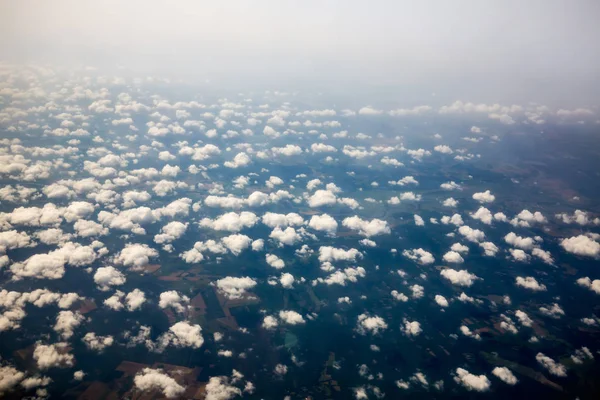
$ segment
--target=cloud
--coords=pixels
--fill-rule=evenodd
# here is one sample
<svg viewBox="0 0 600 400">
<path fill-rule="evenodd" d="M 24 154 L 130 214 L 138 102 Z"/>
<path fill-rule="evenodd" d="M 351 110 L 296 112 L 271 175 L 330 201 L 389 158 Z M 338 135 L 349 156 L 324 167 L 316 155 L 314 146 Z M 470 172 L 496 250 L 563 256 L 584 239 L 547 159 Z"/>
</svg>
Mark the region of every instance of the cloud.
<svg viewBox="0 0 600 400">
<path fill-rule="evenodd" d="M 211 377 L 206 385 L 206 395 L 205 400 L 229 400 L 242 395 L 242 391 L 240 389 L 230 385 L 228 378 L 224 376 L 217 377 Z"/>
<path fill-rule="evenodd" d="M 589 277 L 583 277 L 576 280 L 577 284 L 581 286 L 589 289 L 597 294 L 600 294 L 600 279 L 596 279 L 592 281 Z"/>
<path fill-rule="evenodd" d="M 180 295 L 176 290 L 167 291 L 160 294 L 159 307 L 164 309 L 169 308 L 173 308 L 176 312 L 183 313 L 186 309 L 185 305 L 189 304 L 190 300 L 186 295 Z"/>
<path fill-rule="evenodd" d="M 84 317 L 79 312 L 65 311 L 60 311 L 56 318 L 56 322 L 54 326 L 54 330 L 59 333 L 62 339 L 68 339 L 74 334 L 74 329 L 80 325 L 84 321 Z"/>
<path fill-rule="evenodd" d="M 533 325 L 533 320 L 524 312 L 520 310 L 516 310 L 515 315 L 516 317 L 523 326 L 530 327 Z"/>
<path fill-rule="evenodd" d="M 476 375 L 472 374 L 468 371 L 462 368 L 456 368 L 456 375 L 454 379 L 457 383 L 461 385 L 470 391 L 474 391 L 483 392 L 489 390 L 491 383 L 488 378 L 484 375 Z"/>
<path fill-rule="evenodd" d="M 495 195 L 491 194 L 490 190 L 486 190 L 485 192 L 480 192 L 473 194 L 472 198 L 475 200 L 479 201 L 481 203 L 490 203 L 495 201 Z"/>
<path fill-rule="evenodd" d="M 277 269 L 281 269 L 285 267 L 285 263 L 282 259 L 277 256 L 273 254 L 266 254 L 266 262 L 272 267 Z"/>
<path fill-rule="evenodd" d="M 533 277 L 525 277 L 525 278 L 518 276 L 515 281 L 516 285 L 534 291 L 546 291 L 546 286 L 543 284 L 538 283 L 538 281 Z"/>
<path fill-rule="evenodd" d="M 220 231 L 238 232 L 245 228 L 254 226 L 258 220 L 258 217 L 253 212 L 244 212 L 239 213 L 231 212 L 223 214 L 215 219 L 204 218 L 199 222 L 199 226 L 209 228 Z"/>
<path fill-rule="evenodd" d="M 514 232 L 511 232 L 504 237 L 505 242 L 513 246 L 523 249 L 528 250 L 532 249 L 535 243 L 532 238 L 524 237 L 517 236 Z"/>
<path fill-rule="evenodd" d="M 295 279 L 293 275 L 289 273 L 283 273 L 280 278 L 280 282 L 283 288 L 289 288 L 287 289 L 293 288 L 293 285 L 295 281 Z"/>
<path fill-rule="evenodd" d="M 201 333 L 202 329 L 199 324 L 191 324 L 186 321 L 180 321 L 171 326 L 168 331 L 161 335 L 157 340 L 158 346 L 157 351 L 162 352 L 167 347 L 171 345 L 177 347 L 198 349 L 203 345 L 204 339 Z"/>
<path fill-rule="evenodd" d="M 272 316 L 265 316 L 261 325 L 264 329 L 271 330 L 275 329 L 279 324 L 276 318 Z"/>
<path fill-rule="evenodd" d="M 145 244 L 133 243 L 128 243 L 115 258 L 116 263 L 132 268 L 134 270 L 139 269 L 149 263 L 151 258 L 155 258 L 158 257 L 158 252 Z"/>
<path fill-rule="evenodd" d="M 322 278 L 317 278 L 317 282 L 321 282 L 331 286 L 335 284 L 345 286 L 347 282 L 357 282 L 359 277 L 366 277 L 366 270 L 362 267 L 356 267 L 354 268 L 350 267 L 343 270 L 338 270 L 334 272 L 324 279 Z"/>
<path fill-rule="evenodd" d="M 346 218 L 342 221 L 342 225 L 347 228 L 359 232 L 359 234 L 364 236 L 369 237 L 385 234 L 390 234 L 391 230 L 387 222 L 379 219 L 373 219 L 370 221 L 364 220 L 357 216 L 356 216 Z"/>
<path fill-rule="evenodd" d="M 67 352 L 67 343 L 58 343 L 47 345 L 38 342 L 35 347 L 33 354 L 33 357 L 39 369 L 44 370 L 55 367 L 62 368 L 68 368 L 73 366 L 75 357 Z"/>
<path fill-rule="evenodd" d="M 559 245 L 568 252 L 580 256 L 592 257 L 596 258 L 600 256 L 600 244 L 596 241 L 591 239 L 587 236 L 583 235 L 579 235 L 573 237 L 562 239 Z"/>
<path fill-rule="evenodd" d="M 263 215 L 262 220 L 263 224 L 271 228 L 279 227 L 296 226 L 300 226 L 304 224 L 304 219 L 300 215 L 296 213 L 280 214 L 268 212 Z"/>
<path fill-rule="evenodd" d="M 435 301 L 439 306 L 444 308 L 449 306 L 449 303 L 447 299 L 443 296 L 439 295 L 435 295 L 434 301 L 435 299 Z"/>
<path fill-rule="evenodd" d="M 453 251 L 448 251 L 450 252 L 445 253 L 443 257 L 443 261 L 450 263 L 463 263 L 464 261 L 463 257 L 457 252 Z"/>
<path fill-rule="evenodd" d="M 452 154 L 453 152 L 453 151 L 450 146 L 444 145 L 436 145 L 434 148 L 435 151 L 444 154 Z"/>
<path fill-rule="evenodd" d="M 304 324 L 306 322 L 305 321 L 301 314 L 298 313 L 292 310 L 283 310 L 279 312 L 279 317 L 281 321 L 287 324 L 292 325 Z"/>
<path fill-rule="evenodd" d="M 421 248 L 416 249 L 410 249 L 404 250 L 402 254 L 406 257 L 422 265 L 428 265 L 434 263 L 435 259 L 431 253 L 426 251 Z"/>
<path fill-rule="evenodd" d="M 338 223 L 334 218 L 327 214 L 320 215 L 316 215 L 312 216 L 308 226 L 316 230 L 325 232 L 331 235 L 335 235 L 338 227 Z"/>
<path fill-rule="evenodd" d="M 359 334 L 364 335 L 368 333 L 374 335 L 376 335 L 388 328 L 388 326 L 384 319 L 376 315 L 371 316 L 363 313 L 358 316 L 356 330 Z"/>
<path fill-rule="evenodd" d="M 220 279 L 215 282 L 216 286 L 220 292 L 224 294 L 227 298 L 232 299 L 238 299 L 242 297 L 248 290 L 253 288 L 256 286 L 257 282 L 249 277 L 228 277 Z"/>
<path fill-rule="evenodd" d="M 176 240 L 184 235 L 188 227 L 188 223 L 184 223 L 177 221 L 172 221 L 166 225 L 161 228 L 161 233 L 154 236 L 154 242 L 158 244 L 165 244 L 170 243 Z"/>
<path fill-rule="evenodd" d="M 475 275 L 468 272 L 469 271 L 463 270 L 445 269 L 440 272 L 441 276 L 448 280 L 454 285 L 465 287 L 469 287 L 473 284 L 475 280 L 482 279 Z"/>
<path fill-rule="evenodd" d="M 331 205 L 337 204 L 337 196 L 332 192 L 328 190 L 321 190 L 323 189 L 315 191 L 313 195 L 309 197 L 307 202 L 310 208 L 314 208 Z"/>
<path fill-rule="evenodd" d="M 449 181 L 441 184 L 440 187 L 445 190 L 462 190 L 462 186 L 453 181 Z"/>
<path fill-rule="evenodd" d="M 248 248 L 252 243 L 252 239 L 245 235 L 241 234 L 234 234 L 222 238 L 221 241 L 226 248 L 233 254 L 237 256 L 244 250 Z"/>
<path fill-rule="evenodd" d="M 276 227 L 270 234 L 269 237 L 275 240 L 281 244 L 279 245 L 287 245 L 291 246 L 298 242 L 302 241 L 302 238 L 293 227 L 287 227 L 284 231 L 280 227 Z"/>
<path fill-rule="evenodd" d="M 119 271 L 111 266 L 106 267 L 99 267 L 94 275 L 94 282 L 98 285 L 99 289 L 103 291 L 107 291 L 113 286 L 118 286 L 123 285 L 126 281 L 124 274 Z"/>
<path fill-rule="evenodd" d="M 174 398 L 180 396 L 185 390 L 185 388 L 179 384 L 171 377 L 164 373 L 159 369 L 145 368 L 134 377 L 134 384 L 136 388 L 143 391 L 160 390 L 166 398 Z"/>
<path fill-rule="evenodd" d="M 383 114 L 383 111 L 376 109 L 370 106 L 366 106 L 359 109 L 358 114 L 361 115 L 366 115 L 370 116 L 379 115 Z"/>
<path fill-rule="evenodd" d="M 560 363 L 555 362 L 553 359 L 540 352 L 536 354 L 536 361 L 545 368 L 547 369 L 550 374 L 560 377 L 567 377 L 566 367 Z"/>
<path fill-rule="evenodd" d="M 87 348 L 94 351 L 101 352 L 114 343 L 114 339 L 111 335 L 103 336 L 99 336 L 92 332 L 88 332 L 82 339 Z"/>
<path fill-rule="evenodd" d="M 240 152 L 234 157 L 232 161 L 226 161 L 224 164 L 225 167 L 235 169 L 244 167 L 248 165 L 252 162 L 250 157 L 245 153 L 244 152 Z"/>
<path fill-rule="evenodd" d="M 468 240 L 475 243 L 480 242 L 482 242 L 485 238 L 485 233 L 480 230 L 475 229 L 471 228 L 468 226 L 461 226 L 458 230 L 459 233 Z"/>
<path fill-rule="evenodd" d="M 144 292 L 136 288 L 125 296 L 125 304 L 129 312 L 130 311 L 134 311 L 140 309 L 143 304 L 145 303 L 146 299 Z"/>
<path fill-rule="evenodd" d="M 0 396 L 10 391 L 16 387 L 25 377 L 25 373 L 20 371 L 13 367 L 8 365 L 3 365 L 5 366 L 0 366 Z"/>
<path fill-rule="evenodd" d="M 405 335 L 410 336 L 417 336 L 421 334 L 422 333 L 422 329 L 419 322 L 417 321 L 409 321 L 405 318 L 403 322 L 404 325 L 400 327 L 400 329 Z"/>
<path fill-rule="evenodd" d="M 91 237 L 108 235 L 109 229 L 104 227 L 100 224 L 95 222 L 81 219 L 76 221 L 73 227 L 76 234 L 81 237 Z"/>
<path fill-rule="evenodd" d="M 556 218 L 560 219 L 563 223 L 568 224 L 572 224 L 574 223 L 583 226 L 589 225 L 591 224 L 596 225 L 600 225 L 600 218 L 596 218 L 592 220 L 589 217 L 587 212 L 579 210 L 577 210 L 571 215 L 564 213 L 560 213 L 555 215 Z"/>
</svg>

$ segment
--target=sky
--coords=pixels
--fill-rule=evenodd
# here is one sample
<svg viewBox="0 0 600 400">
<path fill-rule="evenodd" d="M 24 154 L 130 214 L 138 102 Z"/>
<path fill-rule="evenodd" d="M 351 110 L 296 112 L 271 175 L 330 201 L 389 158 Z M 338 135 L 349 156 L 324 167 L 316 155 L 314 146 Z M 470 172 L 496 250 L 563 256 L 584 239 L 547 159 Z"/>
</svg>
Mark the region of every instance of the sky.
<svg viewBox="0 0 600 400">
<path fill-rule="evenodd" d="M 0 1 L 0 48 L 4 61 L 41 62 L 71 66 L 85 65 L 109 69 L 118 67 L 193 81 L 208 81 L 242 87 L 252 85 L 274 85 L 293 89 L 311 87 L 326 89 L 391 88 L 394 95 L 404 97 L 409 104 L 413 98 L 435 95 L 442 100 L 458 99 L 471 101 L 536 102 L 576 107 L 596 105 L 599 95 L 600 48 L 598 44 L 600 5 L 597 1 L 428 1 L 416 2 L 394 1 L 214 1 L 83 1 L 61 0 L 51 1 Z"/>
</svg>

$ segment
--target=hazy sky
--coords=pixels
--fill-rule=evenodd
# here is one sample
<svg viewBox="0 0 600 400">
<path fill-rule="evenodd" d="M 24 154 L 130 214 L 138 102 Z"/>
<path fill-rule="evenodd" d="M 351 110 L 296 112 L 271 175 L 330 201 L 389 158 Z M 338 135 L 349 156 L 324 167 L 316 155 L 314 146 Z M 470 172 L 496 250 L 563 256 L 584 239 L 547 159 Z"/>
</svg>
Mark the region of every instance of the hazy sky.
<svg viewBox="0 0 600 400">
<path fill-rule="evenodd" d="M 48 62 L 66 65 L 84 64 L 105 67 L 125 66 L 146 73 L 158 73 L 200 80 L 271 83 L 285 86 L 304 85 L 348 87 L 387 86 L 411 95 L 418 92 L 476 101 L 535 101 L 581 105 L 598 104 L 600 60 L 600 0 L 456 1 L 256 1 L 60 0 L 54 1 L 0 0 L 0 52 L 5 60 Z"/>
</svg>

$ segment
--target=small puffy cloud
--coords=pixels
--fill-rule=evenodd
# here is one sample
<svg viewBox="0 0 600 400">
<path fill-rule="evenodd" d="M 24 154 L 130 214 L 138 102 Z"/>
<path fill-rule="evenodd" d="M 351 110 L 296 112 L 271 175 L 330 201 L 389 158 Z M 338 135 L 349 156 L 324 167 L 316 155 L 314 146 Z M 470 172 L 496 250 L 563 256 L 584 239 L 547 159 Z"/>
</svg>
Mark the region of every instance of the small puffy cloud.
<svg viewBox="0 0 600 400">
<path fill-rule="evenodd" d="M 517 216 L 510 221 L 513 226 L 524 227 L 530 227 L 534 224 L 539 224 L 546 223 L 547 219 L 538 211 L 532 213 L 528 210 L 522 210 Z"/>
<path fill-rule="evenodd" d="M 530 257 L 529 256 L 529 255 L 522 250 L 520 249 L 509 249 L 509 253 L 511 257 L 514 261 L 521 262 L 528 262 Z"/>
<path fill-rule="evenodd" d="M 477 201 L 481 203 L 490 203 L 495 201 L 495 195 L 491 194 L 490 190 L 486 190 L 485 192 L 480 192 L 473 194 L 472 198 Z"/>
<path fill-rule="evenodd" d="M 267 264 L 274 268 L 279 269 L 281 269 L 285 267 L 285 263 L 282 259 L 277 256 L 273 254 L 266 254 L 266 256 L 265 256 Z"/>
<path fill-rule="evenodd" d="M 279 317 L 281 321 L 287 324 L 292 325 L 304 324 L 306 322 L 305 321 L 301 314 L 298 313 L 292 310 L 283 310 L 279 312 Z"/>
<path fill-rule="evenodd" d="M 482 242 L 485 238 L 485 234 L 483 231 L 471 228 L 470 227 L 465 225 L 466 226 L 461 226 L 458 230 L 459 233 L 468 240 L 475 243 L 480 242 Z"/>
<path fill-rule="evenodd" d="M 426 251 L 421 248 L 416 249 L 410 249 L 404 250 L 402 254 L 406 257 L 422 265 L 428 265 L 434 263 L 435 259 L 431 253 Z"/>
<path fill-rule="evenodd" d="M 534 247 L 535 243 L 533 238 L 517 236 L 514 232 L 511 232 L 505 236 L 504 239 L 506 243 L 518 248 L 526 250 L 530 250 Z"/>
<path fill-rule="evenodd" d="M 225 167 L 235 169 L 244 167 L 248 165 L 252 162 L 250 157 L 244 152 L 240 152 L 234 157 L 232 161 L 226 161 L 224 164 Z"/>
<path fill-rule="evenodd" d="M 453 151 L 449 146 L 445 145 L 436 145 L 434 148 L 435 151 L 444 154 L 452 154 L 453 152 Z"/>
<path fill-rule="evenodd" d="M 283 273 L 280 278 L 280 282 L 283 288 L 289 288 L 287 289 L 293 288 L 293 285 L 295 281 L 295 279 L 293 275 L 289 273 Z"/>
<path fill-rule="evenodd" d="M 534 291 L 546 291 L 547 287 L 543 284 L 538 283 L 538 281 L 533 277 L 525 277 L 525 278 L 518 276 L 515 281 L 516 285 Z"/>
<path fill-rule="evenodd" d="M 196 349 L 200 348 L 204 344 L 204 339 L 201 333 L 202 329 L 199 324 L 191 324 L 186 321 L 180 321 L 171 326 L 167 332 L 166 332 L 158 338 L 158 350 L 160 351 L 170 345 L 181 348 L 186 347 Z"/>
<path fill-rule="evenodd" d="M 583 277 L 576 280 L 577 284 L 594 292 L 597 294 L 600 294 L 600 279 L 596 279 L 592 281 L 589 277 Z"/>
<path fill-rule="evenodd" d="M 366 106 L 359 109 L 358 114 L 361 115 L 366 115 L 370 116 L 379 115 L 383 114 L 383 111 L 381 110 L 376 109 L 370 106 Z"/>
<path fill-rule="evenodd" d="M 240 213 L 232 212 L 226 213 L 212 220 L 208 218 L 204 218 L 199 222 L 199 226 L 220 231 L 238 232 L 245 228 L 253 227 L 259 219 L 254 213 L 245 211 Z"/>
<path fill-rule="evenodd" d="M 448 263 L 463 263 L 464 261 L 463 257 L 457 252 L 455 251 L 450 251 L 446 253 L 445 253 L 443 257 L 443 260 Z"/>
<path fill-rule="evenodd" d="M 403 324 L 400 328 L 400 329 L 405 335 L 410 336 L 417 336 L 422 333 L 422 329 L 419 322 L 417 321 L 408 321 L 407 319 L 403 319 Z"/>
<path fill-rule="evenodd" d="M 357 322 L 356 331 L 362 335 L 369 333 L 375 335 L 387 329 L 388 326 L 384 319 L 376 315 L 371 316 L 363 313 L 358 316 Z"/>
<path fill-rule="evenodd" d="M 164 373 L 159 369 L 144 368 L 143 370 L 134 377 L 134 384 L 136 388 L 142 391 L 149 391 L 158 390 L 162 392 L 165 397 L 170 398 L 174 398 L 180 396 L 185 391 L 185 387 L 181 386 L 175 379 Z"/>
<path fill-rule="evenodd" d="M 88 349 L 99 352 L 103 351 L 108 347 L 112 346 L 114 342 L 114 338 L 109 335 L 105 336 L 101 336 L 97 335 L 93 332 L 88 332 L 82 339 L 82 340 Z"/>
<path fill-rule="evenodd" d="M 351 268 L 352 267 L 342 270 L 338 270 L 334 272 L 324 279 L 320 278 L 317 279 L 317 282 L 321 282 L 330 285 L 338 285 L 345 286 L 347 282 L 357 282 L 359 277 L 366 277 L 366 271 L 363 267 L 359 267 Z"/>
<path fill-rule="evenodd" d="M 554 215 L 559 219 L 566 224 L 572 224 L 574 223 L 583 226 L 589 225 L 591 224 L 596 225 L 600 225 L 600 218 L 590 219 L 587 212 L 579 210 L 577 210 L 571 215 L 565 213 L 561 213 Z"/>
<path fill-rule="evenodd" d="M 484 207 L 480 207 L 476 212 L 471 214 L 471 217 L 475 219 L 479 220 L 483 223 L 489 225 L 491 225 L 493 218 L 492 213 L 488 209 Z"/>
<path fill-rule="evenodd" d="M 252 243 L 252 239 L 246 235 L 240 234 L 233 234 L 222 238 L 221 241 L 226 248 L 233 254 L 237 256 L 244 250 L 248 248 Z"/>
<path fill-rule="evenodd" d="M 206 395 L 205 400 L 229 400 L 242 395 L 242 390 L 230 384 L 229 379 L 224 376 L 219 376 L 217 377 L 211 377 L 206 385 Z M 232 379 L 231 383 L 234 383 L 235 376 L 234 374 L 234 379 Z M 247 382 L 247 387 L 250 382 Z M 252 388 L 254 386 L 249 386 Z"/>
<path fill-rule="evenodd" d="M 60 368 L 65 368 L 72 367 L 74 363 L 74 356 L 68 353 L 66 349 L 68 345 L 67 343 L 58 343 L 47 345 L 42 344 L 38 342 L 34 350 L 33 357 L 39 369 L 44 370 L 57 367 Z"/>
<path fill-rule="evenodd" d="M 506 367 L 496 367 L 492 370 L 492 374 L 504 382 L 509 385 L 515 385 L 518 381 L 514 374 L 513 374 L 511 370 Z"/>
<path fill-rule="evenodd" d="M 337 204 L 337 197 L 333 191 L 320 189 L 314 192 L 314 194 L 309 197 L 307 201 L 309 207 L 314 208 L 331 205 Z"/>
<path fill-rule="evenodd" d="M 472 374 L 468 371 L 462 368 L 456 368 L 456 375 L 454 379 L 457 383 L 461 385 L 470 391 L 474 391 L 483 392 L 489 390 L 491 383 L 488 378 L 484 375 L 476 375 Z"/>
<path fill-rule="evenodd" d="M 560 363 L 558 363 L 551 358 L 540 352 L 536 354 L 536 361 L 545 368 L 547 369 L 550 374 L 560 377 L 567 377 L 566 367 Z"/>
<path fill-rule="evenodd" d="M 357 216 L 356 216 L 346 218 L 342 221 L 342 225 L 347 228 L 359 232 L 359 234 L 364 236 L 369 237 L 385 234 L 390 234 L 391 230 L 387 222 L 379 219 L 374 219 L 370 221 L 364 220 Z"/>
<path fill-rule="evenodd" d="M 184 223 L 177 221 L 172 221 L 161 228 L 161 233 L 154 236 L 154 242 L 158 244 L 165 244 L 170 243 L 183 236 L 187 229 L 189 223 Z"/>
<path fill-rule="evenodd" d="M 84 317 L 78 312 L 68 311 L 60 311 L 56 318 L 56 322 L 54 326 L 54 330 L 61 335 L 62 339 L 68 339 L 74 334 L 74 329 L 80 325 L 84 321 Z"/>
<path fill-rule="evenodd" d="M 99 290 L 105 291 L 109 290 L 113 286 L 118 286 L 123 285 L 126 281 L 125 275 L 118 270 L 111 266 L 106 267 L 99 267 L 94 275 L 94 281 L 98 286 Z"/>
<path fill-rule="evenodd" d="M 301 242 L 302 238 L 293 227 L 287 227 L 284 231 L 279 227 L 277 227 L 270 233 L 269 237 L 277 241 L 282 245 L 286 245 L 291 246 L 297 242 Z"/>
<path fill-rule="evenodd" d="M 337 231 L 338 225 L 337 221 L 332 217 L 327 214 L 320 215 L 316 215 L 312 216 L 308 226 L 318 231 L 322 231 L 327 233 L 331 235 L 335 235 L 336 231 Z"/>
<path fill-rule="evenodd" d="M 439 306 L 444 308 L 449 306 L 449 302 L 448 301 L 444 296 L 440 295 L 435 295 L 434 301 L 435 299 L 435 301 Z"/>
<path fill-rule="evenodd" d="M 304 219 L 300 215 L 296 213 L 280 214 L 268 212 L 263 215 L 262 220 L 263 224 L 271 228 L 279 227 L 296 226 L 300 226 L 304 224 Z"/>
<path fill-rule="evenodd" d="M 453 181 L 449 181 L 441 184 L 440 187 L 445 190 L 462 190 L 462 186 Z"/>
<path fill-rule="evenodd" d="M 442 204 L 443 206 L 453 208 L 458 206 L 458 201 L 451 197 L 446 199 L 442 202 Z"/>
<path fill-rule="evenodd" d="M 109 234 L 109 229 L 100 224 L 93 221 L 86 220 L 80 219 L 75 222 L 73 227 L 76 234 L 81 237 L 91 237 L 105 235 Z"/>
<path fill-rule="evenodd" d="M 416 226 L 424 226 L 425 224 L 425 223 L 422 217 L 418 215 L 413 215 L 413 216 L 415 223 Z"/>
<path fill-rule="evenodd" d="M 445 269 L 440 272 L 440 275 L 449 281 L 454 285 L 465 287 L 469 287 L 473 284 L 476 279 L 481 279 L 475 275 L 470 273 L 466 270 L 459 270 L 459 271 L 452 269 Z"/>
<path fill-rule="evenodd" d="M 172 308 L 179 313 L 183 313 L 186 309 L 185 305 L 187 305 L 190 301 L 189 297 L 179 294 L 176 290 L 167 291 L 160 294 L 159 307 L 163 309 Z"/>
<path fill-rule="evenodd" d="M 216 281 L 215 284 L 218 290 L 229 299 L 238 299 L 242 297 L 249 290 L 256 286 L 257 282 L 249 277 L 226 277 Z"/>
<path fill-rule="evenodd" d="M 278 321 L 275 317 L 271 316 L 265 316 L 261 325 L 264 329 L 268 330 L 272 330 L 276 328 L 279 324 Z"/>
<path fill-rule="evenodd" d="M 515 316 L 523 326 L 530 327 L 533 325 L 533 320 L 524 312 L 520 310 L 515 311 Z"/>
<path fill-rule="evenodd" d="M 336 248 L 329 246 L 321 246 L 319 249 L 319 261 L 323 263 L 324 262 L 347 261 L 355 262 L 357 258 L 362 258 L 362 254 L 358 250 L 353 248 L 346 250 L 340 248 Z"/>
<path fill-rule="evenodd" d="M 134 311 L 140 309 L 143 304 L 145 303 L 146 299 L 144 292 L 136 288 L 125 296 L 125 304 L 129 312 L 130 311 Z"/>
<path fill-rule="evenodd" d="M 580 235 L 572 237 L 561 240 L 560 245 L 564 250 L 570 253 L 580 256 L 592 257 L 596 258 L 600 256 L 600 244 L 596 241 L 585 235 Z"/>
<path fill-rule="evenodd" d="M 138 269 L 149 263 L 151 258 L 154 258 L 158 256 L 158 251 L 149 247 L 148 245 L 136 243 L 128 243 L 115 258 L 115 262 L 133 269 Z"/>
</svg>

